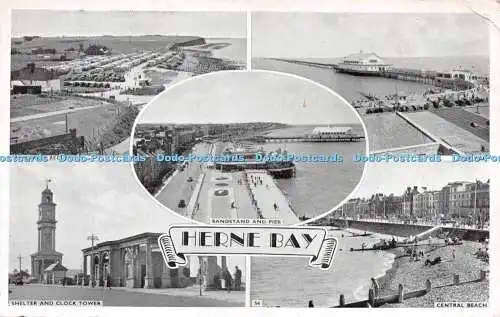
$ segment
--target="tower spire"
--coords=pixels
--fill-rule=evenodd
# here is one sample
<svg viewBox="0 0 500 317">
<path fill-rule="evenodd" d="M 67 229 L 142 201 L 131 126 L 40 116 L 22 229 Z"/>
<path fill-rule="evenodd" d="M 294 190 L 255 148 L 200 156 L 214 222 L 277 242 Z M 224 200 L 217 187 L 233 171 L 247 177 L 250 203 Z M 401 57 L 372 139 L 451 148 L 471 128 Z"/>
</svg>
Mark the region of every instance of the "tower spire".
<svg viewBox="0 0 500 317">
<path fill-rule="evenodd" d="M 45 179 L 46 187 L 47 190 L 48 188 L 48 183 L 51 182 L 51 179 L 47 179 L 49 178 Z"/>
</svg>

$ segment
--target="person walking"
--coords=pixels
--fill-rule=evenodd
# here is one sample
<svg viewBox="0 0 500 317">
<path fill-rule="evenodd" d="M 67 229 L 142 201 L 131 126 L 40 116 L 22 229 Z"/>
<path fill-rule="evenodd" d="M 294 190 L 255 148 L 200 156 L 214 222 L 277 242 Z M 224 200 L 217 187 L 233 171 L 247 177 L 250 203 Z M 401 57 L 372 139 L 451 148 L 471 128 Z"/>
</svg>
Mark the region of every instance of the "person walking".
<svg viewBox="0 0 500 317">
<path fill-rule="evenodd" d="M 226 284 L 226 288 L 229 293 L 231 291 L 232 283 L 232 279 L 233 281 L 231 274 L 227 268 L 228 267 L 224 268 L 224 279 Z"/>
<path fill-rule="evenodd" d="M 371 278 L 372 287 L 374 291 L 374 297 L 377 298 L 378 298 L 380 289 L 380 287 L 377 280 L 375 278 Z"/>
<path fill-rule="evenodd" d="M 242 271 L 237 267 L 239 266 L 235 266 L 234 281 L 235 279 L 235 291 L 240 291 L 241 287 L 241 285 Z"/>
</svg>

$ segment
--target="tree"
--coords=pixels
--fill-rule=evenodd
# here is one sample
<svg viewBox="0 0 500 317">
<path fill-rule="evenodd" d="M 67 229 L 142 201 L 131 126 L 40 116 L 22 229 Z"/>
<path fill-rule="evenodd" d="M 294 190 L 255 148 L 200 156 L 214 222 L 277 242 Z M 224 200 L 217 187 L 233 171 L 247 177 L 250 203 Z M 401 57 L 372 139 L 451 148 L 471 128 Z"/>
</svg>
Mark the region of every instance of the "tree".
<svg viewBox="0 0 500 317">
<path fill-rule="evenodd" d="M 107 52 L 111 51 L 105 46 L 97 44 L 92 44 L 85 50 L 85 54 L 90 55 L 104 55 L 109 53 Z"/>
</svg>

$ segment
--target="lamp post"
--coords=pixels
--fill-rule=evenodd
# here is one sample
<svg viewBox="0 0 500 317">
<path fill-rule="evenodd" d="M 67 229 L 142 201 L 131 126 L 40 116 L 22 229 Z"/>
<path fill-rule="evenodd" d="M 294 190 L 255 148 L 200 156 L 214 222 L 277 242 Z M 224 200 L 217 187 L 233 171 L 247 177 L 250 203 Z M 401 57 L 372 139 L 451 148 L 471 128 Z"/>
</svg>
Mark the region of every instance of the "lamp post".
<svg viewBox="0 0 500 317">
<path fill-rule="evenodd" d="M 476 214 L 477 198 L 477 194 L 478 180 L 476 180 L 474 188 L 474 204 L 473 215 L 474 219 L 473 224 L 475 224 L 476 229 L 478 226 L 477 222 L 476 224 L 477 219 Z"/>
<path fill-rule="evenodd" d="M 94 258 L 95 242 L 100 240 L 99 239 L 98 236 L 93 233 L 91 235 L 87 237 L 87 240 L 90 240 L 92 244 L 91 261 L 92 267 L 91 265 L 92 275 L 91 273 L 92 280 L 90 281 L 91 285 L 91 287 L 94 287 L 95 277 L 95 269 Z"/>
</svg>

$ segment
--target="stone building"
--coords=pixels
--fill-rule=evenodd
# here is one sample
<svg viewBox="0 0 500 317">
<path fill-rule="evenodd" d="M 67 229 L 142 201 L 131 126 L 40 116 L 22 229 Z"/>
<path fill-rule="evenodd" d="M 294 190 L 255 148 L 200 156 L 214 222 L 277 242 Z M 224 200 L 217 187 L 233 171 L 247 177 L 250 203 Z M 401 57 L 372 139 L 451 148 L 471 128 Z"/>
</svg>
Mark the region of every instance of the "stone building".
<svg viewBox="0 0 500 317">
<path fill-rule="evenodd" d="M 48 284 L 61 284 L 66 277 L 66 272 L 67 274 L 68 269 L 58 262 L 56 262 L 47 267 L 44 271 L 44 276 L 43 280 Z"/>
<path fill-rule="evenodd" d="M 418 193 L 413 196 L 413 210 L 415 217 L 427 220 L 436 220 L 438 216 L 439 206 L 439 201 L 440 191 L 428 191 L 427 188 L 422 188 L 425 190 L 421 193 Z"/>
<path fill-rule="evenodd" d="M 406 191 L 403 193 L 402 198 L 402 214 L 403 218 L 415 218 L 414 211 L 413 197 L 419 193 L 418 189 L 418 185 L 413 187 L 407 187 Z"/>
<path fill-rule="evenodd" d="M 53 201 L 53 194 L 47 185 L 41 194 L 41 201 L 38 207 L 38 219 L 37 223 L 38 229 L 38 245 L 37 252 L 31 255 L 31 268 L 32 276 L 40 282 L 47 282 L 44 278 L 44 273 L 47 268 L 53 264 L 58 263 L 62 265 L 62 258 L 63 254 L 55 251 L 56 240 L 55 239 L 56 222 L 55 213 L 56 205 Z"/>
<path fill-rule="evenodd" d="M 205 278 L 208 287 L 216 287 L 218 278 L 221 274 L 222 269 L 227 266 L 225 257 L 207 256 L 194 256 L 188 258 L 189 264 L 176 270 L 167 268 L 158 245 L 158 239 L 161 233 L 143 233 L 113 241 L 107 241 L 82 250 L 83 254 L 83 269 L 84 275 L 89 277 L 90 282 L 94 281 L 94 285 L 99 286 L 110 285 L 131 288 L 172 288 L 185 287 L 197 283 L 200 273 Z"/>
</svg>

